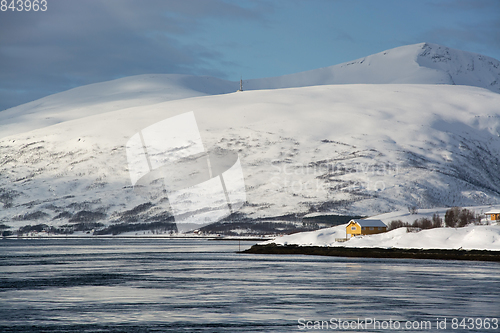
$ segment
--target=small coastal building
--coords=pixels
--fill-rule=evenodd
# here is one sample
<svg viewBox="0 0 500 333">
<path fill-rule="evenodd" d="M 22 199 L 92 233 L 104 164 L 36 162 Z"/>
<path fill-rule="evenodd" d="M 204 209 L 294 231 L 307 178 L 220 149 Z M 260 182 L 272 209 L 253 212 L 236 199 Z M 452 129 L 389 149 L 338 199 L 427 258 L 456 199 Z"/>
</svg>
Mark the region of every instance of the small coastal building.
<svg viewBox="0 0 500 333">
<path fill-rule="evenodd" d="M 387 231 L 387 225 L 380 220 L 374 219 L 352 219 L 346 227 L 346 238 L 350 238 L 354 236 L 375 234 L 385 232 Z"/>
<path fill-rule="evenodd" d="M 492 210 L 485 213 L 485 215 L 489 216 L 492 223 L 495 223 L 500 224 L 500 209 L 496 209 L 498 210 Z"/>
</svg>

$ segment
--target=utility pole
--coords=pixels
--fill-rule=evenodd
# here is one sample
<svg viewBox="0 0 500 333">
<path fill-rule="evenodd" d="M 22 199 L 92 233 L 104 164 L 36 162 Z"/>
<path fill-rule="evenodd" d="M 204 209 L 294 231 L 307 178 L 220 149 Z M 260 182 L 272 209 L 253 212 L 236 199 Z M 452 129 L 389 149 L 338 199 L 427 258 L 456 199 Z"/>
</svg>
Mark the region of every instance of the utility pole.
<svg viewBox="0 0 500 333">
<path fill-rule="evenodd" d="M 241 89 L 237 90 L 242 92 L 243 91 L 242 84 L 242 78 L 240 78 L 240 88 Z"/>
</svg>

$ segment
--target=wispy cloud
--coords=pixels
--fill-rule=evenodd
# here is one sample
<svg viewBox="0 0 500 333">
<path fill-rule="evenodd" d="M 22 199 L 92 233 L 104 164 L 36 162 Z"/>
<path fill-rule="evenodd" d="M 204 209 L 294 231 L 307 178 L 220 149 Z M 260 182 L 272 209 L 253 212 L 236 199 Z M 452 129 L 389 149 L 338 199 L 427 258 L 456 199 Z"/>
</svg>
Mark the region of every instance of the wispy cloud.
<svg viewBox="0 0 500 333">
<path fill-rule="evenodd" d="M 183 73 L 212 75 L 222 77 L 226 74 L 216 69 L 211 64 L 225 59 L 218 51 L 189 39 L 189 35 L 203 29 L 206 19 L 227 20 L 263 20 L 263 11 L 259 1 L 248 3 L 244 6 L 219 0 L 168 0 L 155 0 L 144 2 L 128 0 L 115 0 L 57 1 L 48 2 L 49 8 L 44 12 L 0 12 L 0 110 L 13 106 L 53 93 L 80 85 L 132 75 L 147 73 Z"/>
</svg>

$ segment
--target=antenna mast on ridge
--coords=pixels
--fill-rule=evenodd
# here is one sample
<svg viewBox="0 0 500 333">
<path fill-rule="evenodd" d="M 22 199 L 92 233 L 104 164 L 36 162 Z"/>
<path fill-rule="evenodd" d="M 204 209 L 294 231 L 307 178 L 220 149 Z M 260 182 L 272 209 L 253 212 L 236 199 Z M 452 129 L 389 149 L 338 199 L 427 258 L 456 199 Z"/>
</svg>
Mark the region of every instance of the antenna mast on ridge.
<svg viewBox="0 0 500 333">
<path fill-rule="evenodd" d="M 241 89 L 237 90 L 242 92 L 243 91 L 242 84 L 242 79 L 240 76 L 240 88 Z"/>
</svg>

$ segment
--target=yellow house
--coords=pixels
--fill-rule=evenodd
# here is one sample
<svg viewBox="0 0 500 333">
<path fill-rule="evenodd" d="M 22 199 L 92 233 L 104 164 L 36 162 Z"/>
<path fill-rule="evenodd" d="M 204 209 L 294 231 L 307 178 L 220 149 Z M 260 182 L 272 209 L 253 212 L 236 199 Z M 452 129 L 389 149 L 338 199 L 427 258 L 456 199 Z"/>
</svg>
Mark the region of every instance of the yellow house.
<svg viewBox="0 0 500 333">
<path fill-rule="evenodd" d="M 489 215 L 490 217 L 491 222 L 493 222 L 500 223 L 500 210 L 491 210 L 493 211 L 486 212 L 485 215 Z"/>
<path fill-rule="evenodd" d="M 381 233 L 387 231 L 387 226 L 381 220 L 371 219 L 352 219 L 346 227 L 346 237 L 349 238 L 359 235 L 367 235 Z"/>
</svg>

